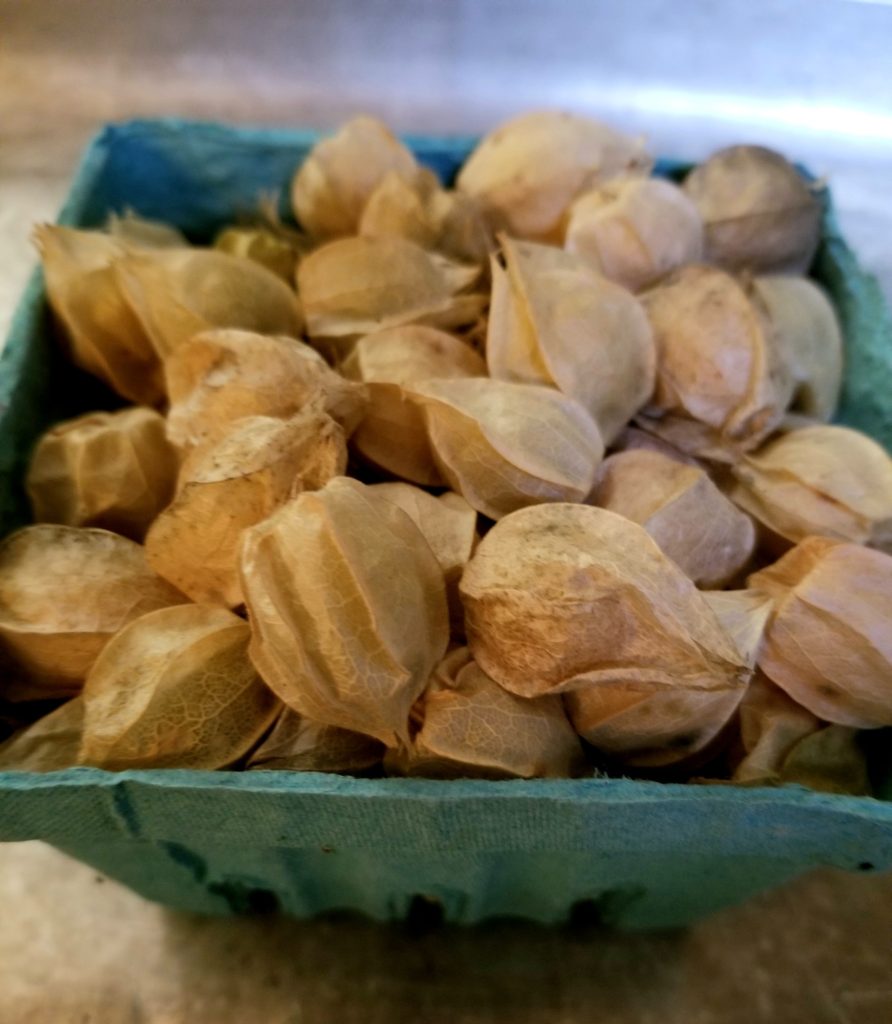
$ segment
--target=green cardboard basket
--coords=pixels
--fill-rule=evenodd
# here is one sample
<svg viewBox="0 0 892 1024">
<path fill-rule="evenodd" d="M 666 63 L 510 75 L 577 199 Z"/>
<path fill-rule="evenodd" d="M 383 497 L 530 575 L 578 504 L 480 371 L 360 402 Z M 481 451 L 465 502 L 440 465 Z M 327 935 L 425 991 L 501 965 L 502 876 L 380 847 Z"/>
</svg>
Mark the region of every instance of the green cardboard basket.
<svg viewBox="0 0 892 1024">
<path fill-rule="evenodd" d="M 303 917 L 335 909 L 360 911 L 380 920 L 404 917 L 415 907 L 437 905 L 447 920 L 469 923 L 501 914 L 557 923 L 574 911 L 625 927 L 677 926 L 821 864 L 868 872 L 892 867 L 892 745 L 882 732 L 874 735 L 872 765 L 878 798 L 828 796 L 793 786 L 771 789 L 605 779 L 492 782 L 349 778 L 316 773 L 157 771 L 108 772 L 85 768 L 42 774 L 0 772 L 0 841 L 42 839 L 156 901 L 196 913 L 232 913 L 277 909 Z M 59 220 L 69 225 L 100 226 L 109 211 L 130 207 L 145 216 L 169 220 L 199 242 L 242 212 L 254 210 L 260 193 L 281 192 L 316 138 L 310 133 L 229 127 L 174 121 L 139 121 L 107 127 L 88 148 Z M 20 303 L 0 365 L 0 535 L 28 520 L 21 480 L 33 440 L 52 421 L 91 409 L 121 405 L 114 396 L 63 360 L 54 343 L 40 273 L 36 271 Z M 848 342 L 847 374 L 839 418 L 892 446 L 892 325 L 876 281 L 862 272 L 838 231 L 827 196 L 824 236 L 814 271 L 836 301 Z M 420 160 L 449 181 L 469 151 L 472 140 L 409 138 Z M 684 165 L 662 161 L 659 173 L 678 174 Z"/>
</svg>

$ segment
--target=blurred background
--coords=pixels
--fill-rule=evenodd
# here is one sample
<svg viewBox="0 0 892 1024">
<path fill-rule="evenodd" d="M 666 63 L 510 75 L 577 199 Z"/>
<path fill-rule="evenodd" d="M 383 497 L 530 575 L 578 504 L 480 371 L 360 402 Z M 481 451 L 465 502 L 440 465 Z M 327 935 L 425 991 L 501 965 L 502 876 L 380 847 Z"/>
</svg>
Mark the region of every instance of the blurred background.
<svg viewBox="0 0 892 1024">
<path fill-rule="evenodd" d="M 379 115 L 399 131 L 475 134 L 528 107 L 556 106 L 604 117 L 621 129 L 643 133 L 659 154 L 696 160 L 724 143 L 760 142 L 780 149 L 830 181 L 847 238 L 892 298 L 892 10 L 885 0 L 641 0 L 623 4 L 582 0 L 164 0 L 0 0 L 0 344 L 33 259 L 28 237 L 33 222 L 54 217 L 84 144 L 104 121 L 163 115 L 328 129 L 361 110 Z M 578 927 L 551 932 L 522 925 L 496 925 L 473 932 L 420 934 L 354 922 L 203 921 L 161 911 L 38 843 L 0 847 L 0 1022 L 98 1022 L 289 1024 L 371 1022 L 618 1022 L 888 1024 L 892 1017 L 892 880 L 827 873 L 812 876 L 679 935 L 622 937 Z"/>
</svg>

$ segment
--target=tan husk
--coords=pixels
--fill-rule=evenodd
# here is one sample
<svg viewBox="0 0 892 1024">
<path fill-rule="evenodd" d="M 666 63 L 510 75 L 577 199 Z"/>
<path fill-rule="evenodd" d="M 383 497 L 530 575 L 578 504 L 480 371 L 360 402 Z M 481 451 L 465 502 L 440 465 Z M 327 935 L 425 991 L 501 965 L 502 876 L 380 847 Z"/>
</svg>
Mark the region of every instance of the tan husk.
<svg viewBox="0 0 892 1024">
<path fill-rule="evenodd" d="M 821 237 L 821 203 L 798 171 L 781 154 L 760 146 L 738 145 L 719 150 L 684 179 L 683 188 L 699 210 L 705 225 L 707 259 L 729 269 L 747 269 L 761 273 L 781 272 L 800 273 L 807 271 Z"/>
<path fill-rule="evenodd" d="M 665 554 L 675 561 L 698 587 L 713 588 L 724 586 L 743 570 L 753 553 L 756 539 L 753 522 L 724 496 L 703 469 L 678 462 L 656 451 L 633 449 L 613 454 L 601 464 L 589 503 L 617 513 L 643 526 Z"/>
<path fill-rule="evenodd" d="M 868 545 L 887 551 L 892 549 L 892 459 L 878 443 L 858 431 L 836 425 L 817 425 L 792 431 L 771 441 L 755 453 L 745 457 L 732 469 L 736 482 L 730 493 L 732 500 L 778 536 L 794 544 L 812 535 L 821 535 Z"/>
<path fill-rule="evenodd" d="M 267 683 L 287 705 L 317 722 L 371 735 L 390 746 L 408 739 L 408 713 L 446 649 L 449 630 L 444 576 L 428 543 L 406 512 L 356 481 L 338 477 L 318 492 L 303 494 L 244 535 L 241 562 L 242 587 L 252 626 L 251 657 Z"/>
<path fill-rule="evenodd" d="M 178 455 L 166 436 L 164 418 L 154 410 L 143 407 L 133 407 L 113 413 L 94 412 L 57 424 L 40 438 L 31 457 L 26 483 L 35 521 L 104 528 L 140 541 L 152 521 L 173 497 L 179 465 Z"/>
<path fill-rule="evenodd" d="M 815 283 L 803 277 L 775 275 L 755 278 L 752 286 L 762 302 L 773 325 L 783 361 L 789 367 L 795 390 L 790 409 L 819 421 L 828 421 L 836 410 L 843 373 L 843 339 L 837 316 L 829 299 Z"/>
<path fill-rule="evenodd" d="M 156 520 L 146 536 L 146 556 L 150 566 L 196 601 L 236 606 L 243 602 L 238 570 L 238 551 L 243 530 L 265 519 L 299 491 L 319 489 L 329 480 L 345 472 L 347 461 L 346 442 L 341 428 L 324 412 L 308 409 L 287 420 L 258 416 L 237 420 L 223 437 L 193 450 L 182 465 L 176 499 Z"/>
<path fill-rule="evenodd" d="M 222 252 L 253 261 L 273 273 L 290 286 L 294 283 L 297 264 L 309 248 L 297 232 L 286 234 L 269 226 L 258 224 L 245 226 L 230 226 L 218 234 L 214 241 L 214 248 Z"/>
<path fill-rule="evenodd" d="M 801 739 L 789 753 L 781 769 L 780 778 L 782 783 L 803 785 L 822 792 L 863 796 L 872 794 L 865 754 L 860 744 L 858 730 L 849 727 L 830 724 Z"/>
<path fill-rule="evenodd" d="M 657 382 L 653 397 L 639 422 L 689 454 L 733 462 L 742 452 L 754 448 L 779 425 L 792 395 L 793 385 L 790 368 L 785 365 L 771 324 L 757 296 L 728 274 L 713 267 L 693 265 L 675 272 L 657 287 L 641 296 L 654 330 L 658 357 Z"/>
<path fill-rule="evenodd" d="M 510 694 L 484 673 L 472 658 L 468 648 L 452 650 L 437 667 L 417 706 L 421 724 L 409 747 L 403 749 L 389 763 L 407 774 L 449 778 L 464 777 L 503 778 L 565 777 L 579 774 L 584 763 L 580 744 L 557 695 L 526 699 Z"/>
<path fill-rule="evenodd" d="M 323 239 L 356 234 L 363 210 L 369 198 L 383 178 L 391 171 L 411 179 L 418 167 L 414 156 L 390 131 L 382 122 L 364 115 L 355 118 L 345 124 L 337 134 L 316 144 L 294 176 L 291 192 L 293 208 L 300 224 L 313 236 Z"/>
<path fill-rule="evenodd" d="M 186 597 L 148 568 L 142 548 L 131 540 L 104 530 L 54 525 L 34 525 L 15 532 L 0 543 L 0 649 L 17 670 L 45 696 L 76 694 L 99 652 L 122 626 L 147 612 L 188 601 Z"/>
<path fill-rule="evenodd" d="M 478 545 L 461 579 L 469 647 L 480 667 L 509 691 L 525 697 L 561 692 L 575 730 L 601 750 L 630 764 L 665 765 L 703 748 L 730 719 L 751 671 L 707 601 L 675 564 L 666 557 L 640 526 L 611 512 L 582 505 L 549 504 L 516 512 L 497 523 Z"/>
<path fill-rule="evenodd" d="M 459 580 L 477 541 L 477 513 L 461 495 L 448 491 L 436 497 L 418 487 L 402 482 L 372 484 L 370 490 L 399 506 L 408 514 L 427 540 L 444 574 L 451 621 L 454 631 L 461 630 L 463 622 L 463 612 L 458 591 Z"/>
<path fill-rule="evenodd" d="M 106 229 L 110 236 L 126 244 L 150 248 L 180 248 L 188 246 L 188 242 L 184 235 L 174 226 L 165 222 L 141 217 L 131 209 L 127 209 L 120 215 L 113 212 L 108 217 Z"/>
<path fill-rule="evenodd" d="M 327 413 L 350 434 L 362 418 L 366 405 L 365 389 L 334 372 L 317 352 L 307 344 L 286 336 L 266 336 L 244 331 L 223 329 L 202 333 L 179 346 L 165 362 L 165 376 L 171 405 L 168 415 L 168 436 L 180 447 L 189 447 L 220 438 L 236 419 L 257 415 L 286 418 L 313 404 Z"/>
<path fill-rule="evenodd" d="M 298 336 L 304 327 L 300 305 L 293 291 L 274 274 L 255 262 L 218 251 L 203 249 L 165 249 L 156 251 L 132 252 L 116 261 L 114 267 L 116 280 L 159 356 L 164 360 L 181 345 L 200 332 L 216 328 L 235 328 L 264 334 Z"/>
<path fill-rule="evenodd" d="M 126 399 L 153 406 L 161 401 L 164 393 L 160 362 L 150 340 L 122 291 L 113 269 L 114 262 L 124 255 L 126 248 L 121 241 L 101 233 L 45 224 L 35 227 L 34 240 L 42 261 L 48 300 L 65 333 L 69 356 L 75 364 L 100 378 Z"/>
<path fill-rule="evenodd" d="M 456 181 L 459 189 L 478 198 L 505 222 L 511 236 L 558 243 L 562 241 L 567 212 L 574 199 L 584 192 L 620 174 L 631 172 L 647 173 L 651 164 L 641 140 L 628 137 L 593 119 L 555 111 L 539 111 L 521 115 L 506 122 L 484 137 L 465 163 Z"/>
<path fill-rule="evenodd" d="M 768 593 L 775 601 L 775 610 L 768 627 L 758 666 L 798 703 L 828 722 L 860 728 L 874 728 L 892 724 L 892 637 L 888 625 L 892 617 L 892 556 L 856 545 L 821 537 L 808 537 L 771 566 L 749 577 L 748 587 Z"/>
<path fill-rule="evenodd" d="M 494 379 L 553 386 L 582 404 L 594 418 L 607 445 L 651 396 L 655 380 L 656 351 L 650 326 L 642 305 L 625 289 L 590 271 L 575 255 L 532 243 L 515 242 L 504 235 L 501 239 L 505 270 L 494 257 L 492 263 L 493 289 L 486 344 L 487 366 Z"/>
<path fill-rule="evenodd" d="M 362 338 L 342 364 L 341 370 L 349 379 L 365 382 L 369 401 L 365 416 L 351 439 L 353 446 L 363 459 L 404 479 L 430 486 L 442 485 L 443 480 L 434 460 L 427 438 L 423 415 L 407 387 L 415 379 L 486 376 L 485 362 L 475 351 L 454 336 L 431 327 L 407 325 L 375 332 Z"/>
<path fill-rule="evenodd" d="M 79 696 L 73 698 L 0 744 L 0 772 L 11 771 L 45 772 L 66 769 L 77 765 L 83 725 L 83 699 Z"/>
<path fill-rule="evenodd" d="M 480 378 L 420 381 L 411 385 L 412 396 L 423 408 L 429 442 L 439 469 L 453 490 L 461 494 L 475 510 L 495 520 L 526 505 L 557 501 L 583 501 L 591 490 L 604 448 L 597 426 L 582 406 L 551 388 Z"/>
<path fill-rule="evenodd" d="M 472 324 L 486 304 L 486 296 L 459 294 L 475 282 L 480 273 L 479 267 L 459 264 L 426 251 L 412 241 L 394 237 L 375 238 L 353 237 L 331 242 L 312 252 L 302 261 L 298 269 L 298 285 L 306 317 L 308 334 L 346 352 L 358 336 L 384 328 L 416 323 L 446 328 Z"/>
<path fill-rule="evenodd" d="M 247 655 L 250 632 L 248 623 L 221 607 L 186 605 L 150 613 L 134 621 L 111 640 L 93 666 L 83 690 L 84 715 L 80 762 L 112 770 L 144 767 L 163 768 L 219 769 L 235 763 L 257 743 L 281 709 L 281 704 L 261 680 Z"/>
<path fill-rule="evenodd" d="M 368 237 L 401 237 L 462 263 L 483 264 L 495 246 L 494 235 L 484 215 L 482 204 L 473 197 L 460 192 L 444 190 L 435 175 L 427 169 L 420 169 L 411 180 L 392 171 L 380 183 L 368 200 L 359 225 L 359 234 Z"/>
<path fill-rule="evenodd" d="M 315 722 L 303 717 L 287 706 L 278 716 L 271 732 L 251 755 L 247 770 L 276 770 L 344 773 L 351 774 L 368 771 L 381 763 L 386 748 L 380 741 L 362 734 Z"/>
<path fill-rule="evenodd" d="M 653 178 L 624 178 L 611 181 L 579 197 L 571 207 L 565 242 L 566 249 L 577 254 L 588 266 L 613 281 L 635 291 L 653 284 L 657 279 L 686 264 L 699 262 L 703 259 L 704 227 L 697 208 L 678 186 L 666 180 Z"/>
<path fill-rule="evenodd" d="M 734 782 L 767 783 L 779 781 L 786 757 L 800 740 L 818 730 L 821 724 L 818 718 L 795 702 L 761 672 L 756 672 L 739 707 L 740 738 L 744 756 L 735 768 L 732 778 Z"/>
</svg>

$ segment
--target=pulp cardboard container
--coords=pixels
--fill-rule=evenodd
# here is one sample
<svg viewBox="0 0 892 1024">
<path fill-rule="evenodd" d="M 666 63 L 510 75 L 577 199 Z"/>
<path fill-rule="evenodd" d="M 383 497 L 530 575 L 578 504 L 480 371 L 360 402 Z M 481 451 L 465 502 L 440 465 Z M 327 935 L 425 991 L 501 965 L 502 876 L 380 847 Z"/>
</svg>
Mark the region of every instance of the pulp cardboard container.
<svg viewBox="0 0 892 1024">
<path fill-rule="evenodd" d="M 873 736 L 872 767 L 878 798 L 827 796 L 793 786 L 774 789 L 670 784 L 614 779 L 494 782 L 348 778 L 315 773 L 156 771 L 109 772 L 85 768 L 45 774 L 0 773 L 0 841 L 42 839 L 155 900 L 185 910 L 223 914 L 279 908 L 300 917 L 338 908 L 357 910 L 379 919 L 400 918 L 418 906 L 438 906 L 447 920 L 470 923 L 493 915 L 517 915 L 543 922 L 560 921 L 574 910 L 623 927 L 678 926 L 820 864 L 867 872 L 892 867 L 892 745 L 887 731 Z M 165 121 L 143 121 L 107 127 L 89 147 L 59 220 L 67 225 L 100 226 L 109 211 L 132 207 L 143 216 L 171 221 L 196 241 L 208 240 L 218 227 L 255 208 L 261 192 L 282 191 L 315 139 L 312 134 Z M 28 521 L 21 482 L 32 441 L 53 420 L 121 402 L 64 361 L 55 345 L 39 271 L 22 298 L 0 366 L 0 533 Z M 848 342 L 846 379 L 839 418 L 892 446 L 892 325 L 875 281 L 863 273 L 839 233 L 827 198 L 823 242 L 814 270 L 837 304 Z M 408 139 L 421 161 L 449 181 L 470 149 L 470 140 Z M 661 173 L 681 173 L 683 165 L 662 162 Z"/>
</svg>

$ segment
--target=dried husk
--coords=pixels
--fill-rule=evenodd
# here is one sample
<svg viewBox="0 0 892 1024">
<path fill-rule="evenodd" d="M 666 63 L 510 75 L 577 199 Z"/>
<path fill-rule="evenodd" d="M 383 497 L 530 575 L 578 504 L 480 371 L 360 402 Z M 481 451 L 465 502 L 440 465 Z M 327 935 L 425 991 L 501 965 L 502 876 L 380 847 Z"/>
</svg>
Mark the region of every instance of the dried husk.
<svg viewBox="0 0 892 1024">
<path fill-rule="evenodd" d="M 656 371 L 656 349 L 647 316 L 638 300 L 624 288 L 592 272 L 575 255 L 532 243 L 517 242 L 503 236 L 501 240 L 505 269 L 494 257 L 491 268 L 493 287 L 486 343 L 486 358 L 490 374 L 494 379 L 552 386 L 580 402 L 594 418 L 607 445 L 652 395 Z"/>
<path fill-rule="evenodd" d="M 324 772 L 354 774 L 373 769 L 381 763 L 386 748 L 380 741 L 362 734 L 314 722 L 285 707 L 278 716 L 271 732 L 251 755 L 248 765 L 248 770 L 275 770 Z"/>
<path fill-rule="evenodd" d="M 420 169 L 411 180 L 392 171 L 383 179 L 368 200 L 359 225 L 359 234 L 368 237 L 401 237 L 462 263 L 483 264 L 495 246 L 494 234 L 485 216 L 482 204 L 473 197 L 460 192 L 441 189 L 437 177 L 427 169 Z"/>
<path fill-rule="evenodd" d="M 582 406 L 551 388 L 480 378 L 425 380 L 411 385 L 412 395 L 423 408 L 428 439 L 439 469 L 451 488 L 462 495 L 474 509 L 495 520 L 524 506 L 554 501 L 583 501 L 591 490 L 605 448 L 597 426 Z"/>
<path fill-rule="evenodd" d="M 124 255 L 126 248 L 122 241 L 101 233 L 45 224 L 35 227 L 34 240 L 41 257 L 49 302 L 64 331 L 69 356 L 76 365 L 98 377 L 129 401 L 155 406 L 163 397 L 163 382 L 160 362 L 149 338 L 122 291 L 113 269 L 114 263 Z"/>
<path fill-rule="evenodd" d="M 20 731 L 0 745 L 0 772 L 11 771 L 45 772 L 66 769 L 77 765 L 83 725 L 83 701 L 81 697 L 75 697 Z"/>
<path fill-rule="evenodd" d="M 779 153 L 760 146 L 738 145 L 719 150 L 692 171 L 684 180 L 683 189 L 695 204 L 704 222 L 706 234 L 706 254 L 709 261 L 732 270 L 746 269 L 759 273 L 787 272 L 802 273 L 808 269 L 817 248 L 821 227 L 821 204 L 809 185 L 792 164 Z"/>
<path fill-rule="evenodd" d="M 465 163 L 457 179 L 457 188 L 478 198 L 504 222 L 511 236 L 561 244 L 569 206 L 579 195 L 601 183 L 624 173 L 648 171 L 652 162 L 645 152 L 643 142 L 624 135 L 596 120 L 557 111 L 538 111 L 512 118 L 484 137 Z"/>
<path fill-rule="evenodd" d="M 340 369 L 350 379 L 367 383 L 368 407 L 362 421 L 352 437 L 352 445 L 364 460 L 406 480 L 429 486 L 443 485 L 443 479 L 435 463 L 428 441 L 422 411 L 411 396 L 410 382 L 429 378 L 482 377 L 486 375 L 486 363 L 474 350 L 454 336 L 431 327 L 409 325 L 375 332 L 360 339 Z"/>
<path fill-rule="evenodd" d="M 827 722 L 859 728 L 875 728 L 892 724 L 892 634 L 887 626 L 892 618 L 892 556 L 825 537 L 808 537 L 773 565 L 749 577 L 748 587 L 770 594 L 775 605 L 759 660 L 759 668 L 796 702 Z"/>
<path fill-rule="evenodd" d="M 595 271 L 633 291 L 638 291 L 679 267 L 703 260 L 704 226 L 697 208 L 678 186 L 666 180 L 653 178 L 630 178 L 611 181 L 579 197 L 571 207 L 565 241 L 565 249 L 575 253 Z"/>
<path fill-rule="evenodd" d="M 860 744 L 858 730 L 840 725 L 826 725 L 817 731 L 801 739 L 791 750 L 783 764 L 780 775 L 781 783 L 802 785 L 821 792 L 864 796 L 872 793 L 865 754 Z"/>
<path fill-rule="evenodd" d="M 143 407 L 133 407 L 113 413 L 95 412 L 57 424 L 40 438 L 32 455 L 26 479 L 26 486 L 36 522 L 101 527 L 140 541 L 153 520 L 173 497 L 180 458 L 166 436 L 164 418 L 154 410 Z"/>
<path fill-rule="evenodd" d="M 381 181 L 390 171 L 409 179 L 416 173 L 417 166 L 414 156 L 390 131 L 381 121 L 365 116 L 355 118 L 345 124 L 338 133 L 317 143 L 296 173 L 292 183 L 292 203 L 298 221 L 313 236 L 324 239 L 355 234 L 368 199 Z"/>
<path fill-rule="evenodd" d="M 317 722 L 373 736 L 389 746 L 408 739 L 408 713 L 446 649 L 449 629 L 444 576 L 428 543 L 406 512 L 356 481 L 338 477 L 318 492 L 303 494 L 244 535 L 241 562 L 242 587 L 252 626 L 251 657 L 266 682 L 289 707 Z"/>
<path fill-rule="evenodd" d="M 600 750 L 628 764 L 660 765 L 683 759 L 706 745 L 731 717 L 751 671 L 707 601 L 639 525 L 613 513 L 588 506 L 551 504 L 519 511 L 498 522 L 478 546 L 463 575 L 460 588 L 465 608 L 468 645 L 481 668 L 507 690 L 525 698 L 563 692 L 568 715 L 578 733 Z"/>
<path fill-rule="evenodd" d="M 761 300 L 773 325 L 783 359 L 789 368 L 795 389 L 790 409 L 815 420 L 828 421 L 835 411 L 840 393 L 843 370 L 843 339 L 837 315 L 828 297 L 814 282 L 801 277 L 781 275 L 757 277 L 752 285 Z"/>
<path fill-rule="evenodd" d="M 453 649 L 437 667 L 417 707 L 421 724 L 409 747 L 402 750 L 390 763 L 407 774 L 447 778 L 466 777 L 499 778 L 567 777 L 581 773 L 584 760 L 579 740 L 568 720 L 558 695 L 524 699 L 509 693 L 484 673 L 474 661 L 468 648 Z"/>
<path fill-rule="evenodd" d="M 779 783 L 786 758 L 799 741 L 817 731 L 821 724 L 818 718 L 798 704 L 760 672 L 756 672 L 741 703 L 739 710 L 740 738 L 744 756 L 736 766 L 732 778 L 734 782 L 759 783 Z"/>
<path fill-rule="evenodd" d="M 134 245 L 146 248 L 180 248 L 188 246 L 188 242 L 182 232 L 172 225 L 165 222 L 141 217 L 131 209 L 126 209 L 122 215 L 111 213 L 108 218 L 106 229 L 110 236 L 128 245 Z"/>
<path fill-rule="evenodd" d="M 658 362 L 656 387 L 652 399 L 639 422 L 685 452 L 722 461 L 733 461 L 743 452 L 755 448 L 779 425 L 792 395 L 792 376 L 781 355 L 772 324 L 756 295 L 724 271 L 695 264 L 673 273 L 664 282 L 642 296 L 655 336 Z"/>
<path fill-rule="evenodd" d="M 93 666 L 83 690 L 84 714 L 80 762 L 112 770 L 146 767 L 161 768 L 219 769 L 237 762 L 260 740 L 282 708 L 280 703 L 262 681 L 248 658 L 249 624 L 223 608 L 190 604 L 149 613 L 134 621 L 111 640 Z"/>
<path fill-rule="evenodd" d="M 171 248 L 153 251 L 131 252 L 114 263 L 114 271 L 117 282 L 158 355 L 164 360 L 181 345 L 199 333 L 215 328 L 232 328 L 272 335 L 299 336 L 303 327 L 301 308 L 294 292 L 274 274 L 255 262 L 215 250 Z"/>
<path fill-rule="evenodd" d="M 730 494 L 734 502 L 757 519 L 777 537 L 794 544 L 814 534 L 869 545 L 887 551 L 892 550 L 892 460 L 883 447 L 859 431 L 835 425 L 817 425 L 791 431 L 769 442 L 755 453 L 745 457 L 732 469 L 736 482 Z"/>
<path fill-rule="evenodd" d="M 384 328 L 416 323 L 448 329 L 473 323 L 485 306 L 486 296 L 459 294 L 473 284 L 480 275 L 480 267 L 458 264 L 402 238 L 390 237 L 376 238 L 354 237 L 332 241 L 309 254 L 298 267 L 298 284 L 310 336 L 341 351 L 348 352 L 357 337 Z"/>
<path fill-rule="evenodd" d="M 10 535 L 0 545 L 0 653 L 45 697 L 76 693 L 99 653 L 111 637 L 128 622 L 155 609 L 185 603 L 187 598 L 148 567 L 142 547 L 133 541 L 104 530 L 44 524 L 26 527 Z"/>
<path fill-rule="evenodd" d="M 369 490 L 399 506 L 408 514 L 427 540 L 444 574 L 451 622 L 455 633 L 463 627 L 463 611 L 458 591 L 459 580 L 477 541 L 477 513 L 462 496 L 451 491 L 435 496 L 420 488 L 404 482 L 390 482 L 372 485 Z"/>
<path fill-rule="evenodd" d="M 214 248 L 222 252 L 253 261 L 273 273 L 290 286 L 294 283 L 297 264 L 309 247 L 300 241 L 301 237 L 296 231 L 292 237 L 265 225 L 231 226 L 218 233 L 214 241 Z"/>
<path fill-rule="evenodd" d="M 225 436 L 193 450 L 182 465 L 176 497 L 171 505 L 157 517 L 145 540 L 148 565 L 194 600 L 235 607 L 243 602 L 238 570 L 238 553 L 243 530 L 263 520 L 301 490 L 315 490 L 346 471 L 347 457 L 346 442 L 341 428 L 324 412 L 309 409 L 286 421 L 268 417 L 250 417 L 236 421 Z"/>
<path fill-rule="evenodd" d="M 168 414 L 168 436 L 179 446 L 187 448 L 223 437 L 235 420 L 250 416 L 289 417 L 312 405 L 328 413 L 349 435 L 361 420 L 366 407 L 365 389 L 332 370 L 321 356 L 307 344 L 286 336 L 266 336 L 239 330 L 216 330 L 200 334 L 179 346 L 165 362 L 165 378 L 171 405 Z"/>
<path fill-rule="evenodd" d="M 683 464 L 655 451 L 633 449 L 611 455 L 600 466 L 595 487 L 588 502 L 619 514 L 643 526 L 660 547 L 701 588 L 716 588 L 724 586 L 743 570 L 753 554 L 756 539 L 753 521 L 734 506 L 716 486 L 703 469 Z"/>
</svg>

